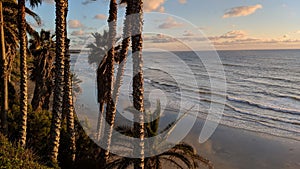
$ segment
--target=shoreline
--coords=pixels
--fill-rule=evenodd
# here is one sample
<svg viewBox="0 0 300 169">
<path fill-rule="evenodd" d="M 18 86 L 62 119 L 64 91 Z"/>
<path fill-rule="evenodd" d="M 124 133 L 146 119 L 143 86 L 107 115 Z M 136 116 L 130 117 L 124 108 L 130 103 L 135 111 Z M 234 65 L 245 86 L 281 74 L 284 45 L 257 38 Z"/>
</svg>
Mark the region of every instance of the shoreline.
<svg viewBox="0 0 300 169">
<path fill-rule="evenodd" d="M 266 169 L 296 169 L 300 168 L 300 163 L 299 159 L 300 155 L 300 141 L 292 140 L 294 139 L 285 138 L 268 134 L 246 130 L 220 124 L 209 140 L 202 144 L 198 143 L 199 132 L 199 128 L 202 128 L 204 120 L 198 119 L 190 132 L 183 141 L 193 145 L 197 150 L 198 153 L 211 161 L 214 165 L 216 169 L 251 169 L 255 168 Z"/>
<path fill-rule="evenodd" d="M 214 164 L 215 169 L 251 169 L 255 168 L 264 169 L 296 169 L 300 168 L 300 163 L 299 159 L 300 155 L 300 141 L 291 138 L 287 138 L 266 133 L 253 131 L 225 125 L 223 124 L 219 124 L 216 130 L 208 140 L 202 144 L 198 143 L 198 138 L 204 123 L 202 118 L 198 117 L 189 133 L 187 135 L 182 141 L 191 145 L 196 149 L 199 154 L 208 159 Z M 163 117 L 161 122 L 165 124 L 169 123 L 173 118 L 175 114 L 171 112 L 166 112 Z M 96 121 L 93 114 L 88 113 L 88 106 L 82 117 L 88 117 L 91 126 L 95 125 Z"/>
</svg>

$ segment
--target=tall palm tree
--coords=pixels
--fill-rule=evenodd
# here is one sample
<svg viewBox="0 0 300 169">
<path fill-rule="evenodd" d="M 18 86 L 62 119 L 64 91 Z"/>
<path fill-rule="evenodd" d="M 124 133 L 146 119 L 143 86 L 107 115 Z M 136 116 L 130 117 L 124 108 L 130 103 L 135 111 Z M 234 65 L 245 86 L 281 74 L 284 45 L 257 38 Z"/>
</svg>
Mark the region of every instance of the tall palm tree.
<svg viewBox="0 0 300 169">
<path fill-rule="evenodd" d="M 70 156 L 67 158 L 72 162 L 76 161 L 75 160 L 75 156 L 76 150 L 75 140 L 74 119 L 75 114 L 74 111 L 73 99 L 72 80 L 72 75 L 70 71 L 70 61 L 69 42 L 70 42 L 67 38 L 66 43 L 66 51 L 64 61 L 64 87 L 63 106 L 63 116 L 66 116 L 67 124 L 68 143 Z"/>
<path fill-rule="evenodd" d="M 5 45 L 4 26 L 2 0 L 0 2 L 0 34 L 1 38 L 0 43 L 1 47 L 1 64 L 0 66 L 2 74 L 1 75 L 1 83 L 0 81 L 1 87 L 0 85 L 1 91 L 1 106 L 0 104 L 1 110 L 1 131 L 3 134 L 7 134 L 7 121 L 8 103 L 8 77 L 6 72 L 7 62 L 5 49 Z"/>
<path fill-rule="evenodd" d="M 131 27 L 130 14 L 132 14 L 132 3 L 125 0 L 121 0 L 120 3 L 121 4 L 127 3 L 126 12 L 126 17 L 124 23 L 123 34 L 123 38 L 121 46 L 116 46 L 115 49 L 115 61 L 119 63 L 116 79 L 113 90 L 112 99 L 113 97 L 114 105 L 113 110 L 116 110 L 116 106 L 118 101 L 118 97 L 120 90 L 122 79 L 122 75 L 123 77 L 124 73 L 130 42 L 131 31 Z M 99 66 L 97 70 L 98 100 L 100 106 L 98 119 L 97 126 L 96 138 L 99 142 L 102 129 L 103 112 L 105 100 L 107 93 L 106 91 L 101 91 L 106 88 L 102 86 L 106 85 L 105 84 L 105 78 L 104 74 L 106 71 L 106 57 L 104 57 Z"/>
<path fill-rule="evenodd" d="M 26 142 L 26 138 L 27 118 L 27 109 L 28 105 L 27 104 L 28 100 L 27 85 L 27 42 L 26 27 L 26 23 L 25 14 L 26 16 L 25 0 L 18 0 L 19 9 L 18 20 L 19 24 L 18 26 L 19 30 L 20 50 L 20 70 L 21 74 L 20 91 L 20 109 L 22 116 L 21 121 L 20 140 L 20 144 L 25 147 Z M 31 0 L 30 3 L 33 7 L 41 3 L 41 0 Z"/>
<path fill-rule="evenodd" d="M 132 1 L 134 2 L 132 8 L 135 15 L 132 27 L 132 48 L 133 70 L 133 104 L 138 113 L 134 113 L 134 121 L 135 121 L 134 125 L 135 137 L 140 138 L 140 144 L 134 148 L 135 152 L 135 156 L 140 156 L 141 158 L 135 164 L 134 169 L 144 169 L 144 141 L 143 143 L 144 137 L 144 96 L 143 97 L 144 92 L 144 88 L 143 69 L 142 71 L 143 64 L 142 53 L 143 41 L 142 37 L 143 21 L 143 0 Z"/>
<path fill-rule="evenodd" d="M 66 8 L 68 8 L 66 0 L 55 0 L 56 8 L 56 45 L 57 43 L 56 47 L 55 70 L 55 77 L 54 98 L 52 116 L 51 131 L 51 143 L 50 148 L 51 146 L 50 155 L 50 160 L 53 164 L 57 164 L 57 159 L 59 147 L 60 133 L 62 113 L 63 90 L 64 70 L 64 57 L 66 49 L 66 17 L 67 13 L 66 12 Z"/>
<path fill-rule="evenodd" d="M 86 47 L 90 49 L 90 53 L 88 56 L 88 60 L 89 64 L 91 64 L 95 63 L 98 65 L 97 70 L 96 77 L 97 75 L 97 90 L 98 94 L 99 112 L 97 126 L 96 136 L 96 140 L 99 141 L 100 139 L 100 134 L 102 130 L 102 125 L 104 109 L 104 104 L 108 103 L 108 98 L 107 94 L 110 92 L 106 90 L 108 87 L 107 80 L 109 80 L 105 74 L 106 74 L 108 66 L 107 57 L 107 53 L 109 49 L 108 44 L 110 42 L 109 38 L 109 34 L 108 31 L 104 30 L 103 34 L 97 33 L 97 32 L 92 34 L 95 39 L 95 42 L 93 43 L 88 44 Z M 118 45 L 114 47 L 114 62 L 119 62 L 119 55 L 120 45 Z"/>
<path fill-rule="evenodd" d="M 1 84 L 3 85 L 1 88 L 1 101 L 1 119 L 2 123 L 1 125 L 5 134 L 5 131 L 7 131 L 7 124 L 6 119 L 8 107 L 8 85 L 13 86 L 9 79 L 10 79 L 10 75 L 13 68 L 13 63 L 19 43 L 18 44 L 19 39 L 18 18 L 19 5 L 14 1 L 3 0 L 5 1 L 1 1 L 1 9 L 0 7 L 2 21 L 1 22 L 1 76 Z M 27 8 L 25 8 L 25 12 L 34 18 L 39 25 L 40 23 L 40 18 L 33 12 Z M 36 33 L 29 24 L 25 21 L 25 26 L 26 30 L 30 35 L 34 35 Z"/>
<path fill-rule="evenodd" d="M 132 22 L 132 18 L 131 14 L 133 13 L 132 5 L 132 1 L 128 0 L 121 0 L 121 4 L 125 3 L 127 4 L 126 11 L 126 17 L 124 23 L 123 34 L 123 38 L 121 46 L 121 49 L 119 53 L 119 64 L 116 79 L 113 92 L 113 99 L 115 103 L 115 107 L 117 105 L 118 97 L 120 90 L 122 79 L 124 73 L 127 60 L 127 58 L 130 42 Z"/>
<path fill-rule="evenodd" d="M 199 162 L 203 164 L 210 169 L 214 168 L 213 167 L 210 161 L 201 156 L 197 154 L 196 150 L 190 145 L 186 143 L 179 143 L 174 146 L 168 150 L 160 154 L 161 146 L 166 147 L 165 141 L 172 132 L 180 120 L 181 120 L 186 116 L 188 112 L 186 112 L 177 119 L 167 125 L 161 130 L 159 129 L 161 112 L 161 107 L 158 101 L 157 107 L 153 114 L 149 113 L 146 114 L 145 118 L 147 122 L 145 124 L 145 138 L 155 138 L 153 142 L 148 142 L 149 154 L 153 154 L 153 156 L 145 158 L 145 169 L 151 169 L 155 168 L 158 169 L 162 169 L 163 163 L 167 163 L 175 168 L 186 168 L 190 169 L 199 168 L 198 164 Z M 133 165 L 135 165 L 136 160 L 130 158 L 124 157 L 120 157 L 108 164 L 107 168 L 128 168 Z M 116 129 L 118 131 L 122 134 L 127 136 L 134 137 L 135 133 L 133 126 L 117 126 Z M 127 143 L 127 146 L 135 146 L 130 143 Z M 122 142 L 123 147 L 126 143 Z"/>
<path fill-rule="evenodd" d="M 109 26 L 109 41 L 108 46 L 109 48 L 106 61 L 107 63 L 106 73 L 105 75 L 107 79 L 107 81 L 105 87 L 106 87 L 105 91 L 107 91 L 107 98 L 108 100 L 106 110 L 106 114 L 105 118 L 108 125 L 104 125 L 104 134 L 103 138 L 104 140 L 103 144 L 105 150 L 100 152 L 101 160 L 101 161 L 104 166 L 104 169 L 109 157 L 111 140 L 114 123 L 115 117 L 115 108 L 114 104 L 115 104 L 112 98 L 112 92 L 114 72 L 114 57 L 115 51 L 114 49 L 116 40 L 117 18 L 117 9 L 118 9 L 116 0 L 111 0 L 110 3 L 109 16 L 108 20 Z"/>
</svg>

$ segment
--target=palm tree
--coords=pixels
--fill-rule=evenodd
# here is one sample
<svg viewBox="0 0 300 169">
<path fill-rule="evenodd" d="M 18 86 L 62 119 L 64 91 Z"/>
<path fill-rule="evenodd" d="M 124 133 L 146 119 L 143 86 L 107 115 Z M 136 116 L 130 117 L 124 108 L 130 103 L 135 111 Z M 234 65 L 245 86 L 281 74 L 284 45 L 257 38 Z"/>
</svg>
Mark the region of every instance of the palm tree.
<svg viewBox="0 0 300 169">
<path fill-rule="evenodd" d="M 67 121 L 67 125 L 68 143 L 70 156 L 69 158 L 72 163 L 75 161 L 75 157 L 76 149 L 75 140 L 74 119 L 75 114 L 74 113 L 73 99 L 72 80 L 72 75 L 70 71 L 70 61 L 69 42 L 70 42 L 68 38 L 66 41 L 66 52 L 64 60 L 65 64 L 64 71 L 64 87 L 63 106 L 63 116 L 66 116 Z"/>
<path fill-rule="evenodd" d="M 53 90 L 53 78 L 54 74 L 53 73 L 55 53 L 55 43 L 53 40 L 53 35 L 48 31 L 41 30 L 39 38 L 35 37 L 29 41 L 30 45 L 29 49 L 34 58 L 33 66 L 31 70 L 31 74 L 30 79 L 35 81 L 35 85 L 34 94 L 31 103 L 32 107 L 34 111 L 41 110 L 49 110 L 50 97 Z"/>
<path fill-rule="evenodd" d="M 137 169 L 144 169 L 144 141 L 143 143 L 144 137 L 144 96 L 143 97 L 144 91 L 144 83 L 142 67 L 143 66 L 142 53 L 143 41 L 142 37 L 143 21 L 143 0 L 132 1 L 134 2 L 132 8 L 135 15 L 132 27 L 132 32 L 131 30 L 132 36 L 131 35 L 132 43 L 132 48 L 133 70 L 133 103 L 134 107 L 137 111 L 137 113 L 134 113 L 134 121 L 135 121 L 134 125 L 135 137 L 140 138 L 141 142 L 134 148 L 135 152 L 135 156 L 139 156 L 141 157 L 135 165 L 134 168 Z"/>
<path fill-rule="evenodd" d="M 7 129 L 7 124 L 6 119 L 8 108 L 8 86 L 10 77 L 10 73 L 12 69 L 13 62 L 16 54 L 16 50 L 19 44 L 18 43 L 19 40 L 17 27 L 18 23 L 17 19 L 18 13 L 19 8 L 17 2 L 5 0 L 0 2 L 1 6 L 0 5 L 1 21 L 0 26 L 1 42 L 1 76 L 0 74 L 1 81 L 1 85 L 3 85 L 1 88 L 1 102 L 1 128 L 3 129 L 3 133 L 6 133 Z M 27 8 L 25 8 L 25 12 L 30 15 L 36 20 L 39 25 L 40 23 L 40 18 L 33 12 Z M 27 32 L 32 35 L 36 33 L 27 22 L 25 22 Z M 13 86 L 12 84 L 9 85 Z"/>
<path fill-rule="evenodd" d="M 182 115 L 177 119 L 167 125 L 163 130 L 159 130 L 161 110 L 159 100 L 156 109 L 153 114 L 149 113 L 145 117 L 147 122 L 144 124 L 145 128 L 145 138 L 156 138 L 153 142 L 148 143 L 149 150 L 149 154 L 153 154 L 153 156 L 145 158 L 145 169 L 151 169 L 155 168 L 157 169 L 161 169 L 164 163 L 169 163 L 172 167 L 177 168 L 190 168 L 188 169 L 199 168 L 198 163 L 200 162 L 210 169 L 214 168 L 213 167 L 210 161 L 201 156 L 197 154 L 195 149 L 190 145 L 186 143 L 179 143 L 172 147 L 167 151 L 160 153 L 161 149 L 161 146 L 166 147 L 165 143 L 167 138 L 172 132 L 180 120 L 181 120 L 186 116 L 188 112 L 187 112 Z M 133 159 L 125 157 L 120 157 L 108 164 L 107 168 L 128 168 L 136 163 L 136 159 Z M 117 126 L 116 130 L 120 132 L 121 134 L 133 137 L 135 136 L 135 132 L 133 126 Z M 129 146 L 135 146 L 130 144 L 128 142 Z M 124 146 L 124 142 L 120 143 Z"/>
<path fill-rule="evenodd" d="M 1 75 L 1 83 L 0 81 L 1 87 L 0 85 L 1 91 L 1 106 L 0 104 L 1 110 L 1 131 L 3 134 L 7 134 L 7 121 L 8 103 L 8 77 L 6 72 L 7 62 L 5 48 L 5 42 L 3 18 L 3 13 L 2 0 L 0 2 L 0 34 L 1 38 L 0 43 L 1 47 L 1 66 L 0 64 L 2 74 Z"/>
<path fill-rule="evenodd" d="M 115 83 L 113 93 L 113 99 L 115 103 L 115 107 L 117 105 L 118 97 L 120 90 L 122 79 L 124 72 L 127 59 L 128 52 L 130 43 L 131 30 L 132 24 L 131 26 L 132 19 L 131 21 L 132 16 L 131 15 L 133 12 L 132 5 L 132 1 L 128 0 L 121 0 L 120 4 L 125 3 L 127 4 L 126 11 L 126 17 L 124 23 L 123 34 L 123 38 L 122 42 L 121 49 L 118 55 L 119 55 L 119 63 L 116 80 Z"/>
<path fill-rule="evenodd" d="M 20 110 L 22 115 L 21 122 L 21 127 L 20 134 L 21 134 L 20 138 L 20 142 L 22 146 L 25 146 L 26 142 L 26 138 L 27 118 L 27 109 L 28 105 L 27 104 L 28 100 L 27 85 L 27 45 L 26 24 L 26 22 L 25 15 L 26 15 L 25 0 L 18 0 L 19 9 L 18 20 L 19 24 L 18 25 L 19 32 L 20 48 L 20 70 L 21 74 L 20 91 Z M 41 3 L 41 0 L 31 0 L 30 3 L 32 6 L 36 6 Z"/>
<path fill-rule="evenodd" d="M 119 46 L 115 47 L 115 61 L 119 63 L 116 80 L 114 85 L 112 99 L 113 97 L 114 104 L 114 108 L 113 108 L 115 111 L 118 100 L 118 96 L 120 91 L 121 83 L 123 74 L 124 76 L 124 71 L 125 67 L 130 43 L 131 27 L 130 14 L 132 14 L 132 4 L 131 2 L 127 2 L 123 0 L 119 3 L 123 4 L 125 3 L 127 4 L 126 11 L 126 16 L 124 24 L 123 33 L 123 38 L 121 46 Z M 101 62 L 97 70 L 98 100 L 100 106 L 98 119 L 97 126 L 96 138 L 99 142 L 101 133 L 103 116 L 104 103 L 107 101 L 103 98 L 106 98 L 107 92 L 102 89 L 106 88 L 102 86 L 106 85 L 104 75 L 106 67 L 105 56 L 104 58 Z"/>
<path fill-rule="evenodd" d="M 110 3 L 109 16 L 108 20 L 109 26 L 109 38 L 108 46 L 109 48 L 106 61 L 107 62 L 107 66 L 105 75 L 107 79 L 107 81 L 105 87 L 106 87 L 105 91 L 107 91 L 107 98 L 108 100 L 106 110 L 106 114 L 105 118 L 108 125 L 104 125 L 104 135 L 103 139 L 104 139 L 103 145 L 105 150 L 100 152 L 101 161 L 104 166 L 104 169 L 109 157 L 110 146 L 113 128 L 114 124 L 115 116 L 115 112 L 116 112 L 114 104 L 115 104 L 112 98 L 112 92 L 114 72 L 114 58 L 115 50 L 114 50 L 116 38 L 117 20 L 117 4 L 116 0 L 111 0 Z"/>
<path fill-rule="evenodd" d="M 102 124 L 104 109 L 104 104 L 108 103 L 108 98 L 107 94 L 110 92 L 106 90 L 108 87 L 107 80 L 109 80 L 105 74 L 107 71 L 108 66 L 107 57 L 107 52 L 109 49 L 108 45 L 109 41 L 110 41 L 108 37 L 109 35 L 108 31 L 104 30 L 103 34 L 97 33 L 97 32 L 92 34 L 95 39 L 95 42 L 93 43 L 88 44 L 87 46 L 90 50 L 90 52 L 88 56 L 88 60 L 89 64 L 91 64 L 95 63 L 98 65 L 97 70 L 96 77 L 97 75 L 97 90 L 98 94 L 99 112 L 97 126 L 96 136 L 96 140 L 99 141 L 100 140 L 100 136 Z M 119 55 L 120 45 L 118 45 L 114 47 L 114 62 L 119 62 Z"/>
<path fill-rule="evenodd" d="M 51 141 L 50 160 L 54 165 L 57 164 L 57 159 L 59 147 L 60 133 L 62 113 L 63 90 L 64 70 L 64 57 L 66 49 L 66 14 L 67 16 L 66 10 L 68 3 L 64 0 L 57 0 L 55 1 L 56 7 L 56 47 L 55 70 L 55 80 L 53 108 L 52 114 L 51 133 Z"/>
</svg>

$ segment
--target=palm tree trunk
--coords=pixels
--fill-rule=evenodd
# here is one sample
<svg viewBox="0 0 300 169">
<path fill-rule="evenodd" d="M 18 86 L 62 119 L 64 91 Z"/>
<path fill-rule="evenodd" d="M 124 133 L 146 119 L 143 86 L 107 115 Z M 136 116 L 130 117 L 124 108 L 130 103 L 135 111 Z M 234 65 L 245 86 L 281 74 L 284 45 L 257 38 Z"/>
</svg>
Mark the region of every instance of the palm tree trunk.
<svg viewBox="0 0 300 169">
<path fill-rule="evenodd" d="M 138 111 L 134 115 L 134 122 L 135 120 L 134 127 L 135 137 L 140 138 L 140 144 L 134 146 L 134 156 L 138 156 L 140 157 L 134 165 L 134 169 L 143 169 L 144 167 L 144 125 L 144 84 L 143 73 L 142 66 L 143 68 L 142 49 L 143 41 L 142 37 L 143 21 L 143 0 L 138 0 L 133 3 L 134 14 L 136 15 L 132 27 L 132 43 L 133 75 L 133 100 L 134 108 Z"/>
<path fill-rule="evenodd" d="M 61 126 L 62 110 L 63 89 L 64 71 L 64 61 L 65 49 L 66 31 L 65 33 L 66 27 L 66 12 L 67 4 L 65 0 L 55 0 L 56 6 L 56 44 L 55 73 L 55 79 L 54 96 L 52 116 L 51 131 L 50 130 L 51 138 L 51 145 L 50 159 L 53 164 L 57 164 L 57 159 L 59 147 L 60 133 Z"/>
<path fill-rule="evenodd" d="M 103 128 L 103 121 L 104 115 L 103 117 L 104 109 L 104 103 L 102 102 L 100 102 L 99 107 L 99 111 L 97 125 L 96 138 L 97 142 L 99 142 L 101 137 L 101 133 Z"/>
<path fill-rule="evenodd" d="M 8 65 L 6 57 L 5 46 L 4 26 L 3 17 L 3 12 L 2 1 L 0 1 L 0 34 L 1 38 L 0 42 L 1 48 L 0 46 L 1 52 L 1 57 L 0 68 L 2 73 L 0 75 L 1 83 L 0 81 L 1 87 L 0 85 L 1 89 L 1 112 L 1 132 L 6 135 L 8 130 L 7 125 L 7 121 L 8 103 L 8 80 L 7 65 Z"/>
<path fill-rule="evenodd" d="M 65 47 L 64 70 L 64 99 L 63 97 L 64 102 L 63 109 L 64 109 L 63 113 L 66 115 L 67 123 L 67 132 L 69 137 L 68 138 L 68 143 L 70 154 L 69 153 L 70 156 L 69 158 L 72 164 L 75 162 L 76 148 L 75 140 L 76 140 L 75 136 L 74 119 L 74 110 L 73 99 L 72 80 L 72 76 L 70 70 L 70 56 L 69 45 L 70 41 L 67 37 L 67 27 L 65 26 L 66 41 L 65 43 L 66 47 Z M 67 8 L 66 6 L 65 11 L 65 17 L 67 17 L 68 9 L 68 1 L 66 1 Z"/>
<path fill-rule="evenodd" d="M 25 0 L 18 0 L 19 10 L 19 15 L 18 13 L 19 21 L 19 29 L 20 49 L 20 70 L 21 74 L 20 91 L 20 109 L 22 117 L 21 120 L 20 142 L 22 146 L 25 146 L 26 142 L 26 138 L 27 120 L 27 104 L 28 100 L 27 85 L 27 42 L 25 14 Z"/>
<path fill-rule="evenodd" d="M 120 53 L 120 61 L 117 74 L 116 80 L 113 92 L 113 99 L 115 102 L 115 106 L 117 105 L 118 99 L 119 94 L 122 81 L 122 77 L 123 77 L 126 64 L 127 60 L 128 51 L 130 43 L 131 30 L 132 24 L 131 25 L 132 19 L 132 15 L 131 17 L 132 11 L 132 1 L 128 0 L 130 1 L 127 1 L 126 13 L 126 17 L 124 23 L 123 34 L 122 47 Z"/>
<path fill-rule="evenodd" d="M 107 87 L 106 91 L 108 92 L 107 97 L 108 100 L 106 108 L 106 114 L 105 118 L 108 125 L 104 125 L 104 135 L 103 139 L 104 139 L 103 145 L 105 150 L 100 152 L 100 157 L 102 157 L 101 161 L 104 166 L 103 168 L 104 168 L 108 161 L 110 151 L 110 147 L 113 128 L 114 127 L 115 113 L 116 112 L 114 104 L 115 104 L 112 98 L 112 92 L 114 72 L 114 59 L 115 49 L 114 51 L 116 33 L 117 25 L 117 4 L 116 0 L 111 0 L 110 3 L 109 16 L 108 20 L 109 28 L 109 35 L 108 46 L 109 52 L 108 50 L 107 65 L 107 71 L 105 76 L 107 76 L 107 85 L 104 85 Z"/>
<path fill-rule="evenodd" d="M 74 109 L 73 102 L 72 83 L 72 77 L 70 71 L 70 58 L 69 47 L 69 43 L 66 43 L 66 49 L 64 73 L 64 96 L 63 113 L 65 114 L 67 121 L 67 132 L 69 137 L 68 138 L 68 143 L 70 154 L 70 161 L 73 162 L 75 161 L 75 153 L 76 149 L 75 140 L 74 119 Z"/>
</svg>

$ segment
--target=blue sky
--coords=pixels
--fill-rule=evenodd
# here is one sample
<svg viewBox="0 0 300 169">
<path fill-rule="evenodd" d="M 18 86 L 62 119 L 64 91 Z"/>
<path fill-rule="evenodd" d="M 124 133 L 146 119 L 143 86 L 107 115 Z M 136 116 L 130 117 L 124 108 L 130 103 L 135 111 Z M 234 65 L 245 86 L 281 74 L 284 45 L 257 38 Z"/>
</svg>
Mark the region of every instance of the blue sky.
<svg viewBox="0 0 300 169">
<path fill-rule="evenodd" d="M 152 41 L 148 44 L 154 43 L 161 45 L 169 46 L 170 49 L 174 48 L 174 38 L 191 41 L 200 41 L 195 36 L 204 36 L 218 49 L 235 49 L 278 48 L 300 48 L 300 1 L 296 0 L 144 0 L 144 10 L 147 12 L 158 12 L 163 15 L 145 15 L 145 32 L 155 32 L 156 35 L 149 35 L 150 37 L 163 39 L 163 41 Z M 99 0 L 95 1 L 85 0 L 69 0 L 69 11 L 68 18 L 69 28 L 69 36 L 72 40 L 72 47 L 81 47 L 86 39 L 93 32 L 101 30 L 103 26 L 107 25 L 106 20 L 108 12 L 108 0 Z M 43 6 L 33 9 L 42 17 L 43 23 L 42 29 L 54 30 L 55 9 L 53 0 L 44 0 Z M 120 13 L 119 17 L 122 18 L 124 11 L 124 7 L 120 6 Z M 161 36 L 166 33 L 172 36 L 173 38 L 165 38 L 168 36 Z M 197 27 L 201 33 L 196 32 L 194 27 Z M 122 25 L 121 19 L 119 25 Z M 121 28 L 119 33 L 121 34 Z"/>
</svg>

